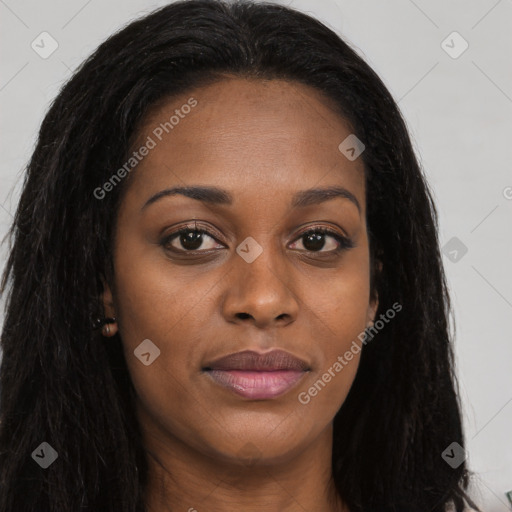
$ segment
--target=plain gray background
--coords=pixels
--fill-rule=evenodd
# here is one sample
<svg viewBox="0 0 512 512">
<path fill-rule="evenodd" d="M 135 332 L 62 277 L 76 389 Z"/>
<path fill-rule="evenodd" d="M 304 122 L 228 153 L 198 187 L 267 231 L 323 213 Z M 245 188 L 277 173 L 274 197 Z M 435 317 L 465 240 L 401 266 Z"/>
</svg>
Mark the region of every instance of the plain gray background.
<svg viewBox="0 0 512 512">
<path fill-rule="evenodd" d="M 398 102 L 406 119 L 419 156 L 434 193 L 440 216 L 440 241 L 445 250 L 444 261 L 453 300 L 458 371 L 463 404 L 470 468 L 477 473 L 473 494 L 487 512 L 504 512 L 511 509 L 504 494 L 512 489 L 512 351 L 510 332 L 512 327 L 512 176 L 510 162 L 512 126 L 512 83 L 510 33 L 512 26 L 512 0 L 433 0 L 394 0 L 386 2 L 373 0 L 278 1 L 314 15 L 344 37 L 379 74 Z M 48 105 L 75 68 L 107 37 L 131 20 L 167 3 L 144 0 L 71 0 L 25 1 L 0 0 L 0 70 L 1 136 L 0 184 L 0 237 L 6 233 L 16 206 L 25 167 L 33 149 L 35 137 Z M 33 42 L 50 50 L 50 38 L 40 33 L 47 31 L 59 46 L 48 58 L 42 58 L 31 46 Z M 4 266 L 7 247 L 2 245 L 0 263 Z"/>
</svg>

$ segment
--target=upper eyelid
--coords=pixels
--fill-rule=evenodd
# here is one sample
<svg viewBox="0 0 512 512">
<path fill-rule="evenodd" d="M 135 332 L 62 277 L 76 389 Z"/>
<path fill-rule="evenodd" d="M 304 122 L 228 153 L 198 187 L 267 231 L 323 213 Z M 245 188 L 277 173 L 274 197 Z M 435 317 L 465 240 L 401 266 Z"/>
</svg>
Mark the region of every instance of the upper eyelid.
<svg viewBox="0 0 512 512">
<path fill-rule="evenodd" d="M 347 242 L 351 242 L 350 237 L 344 234 L 339 233 L 333 228 L 325 226 L 316 226 L 309 226 L 300 231 L 291 242 L 294 242 L 298 240 L 303 236 L 311 232 L 325 231 L 324 235 L 330 236 L 334 238 L 338 237 L 347 241 Z M 184 225 L 168 235 L 164 236 L 163 241 L 166 242 L 176 238 L 182 231 L 188 232 L 189 231 L 196 231 L 205 234 L 217 242 L 222 244 L 223 242 L 219 241 L 217 236 L 208 229 L 196 224 L 191 225 Z"/>
<path fill-rule="evenodd" d="M 181 231 L 196 231 L 204 233 L 211 237 L 216 238 L 217 236 L 214 230 L 209 229 L 211 228 L 206 228 L 200 225 L 186 225 L 178 228 L 175 231 L 163 237 L 166 238 L 176 236 Z M 323 225 L 317 225 L 319 226 L 311 225 L 313 226 L 308 226 L 300 230 L 300 231 L 295 237 L 299 237 L 311 231 L 319 231 L 324 230 L 328 232 L 325 234 L 334 234 L 342 237 L 349 238 L 346 234 L 341 233 L 337 232 L 335 228 L 330 227 Z"/>
</svg>

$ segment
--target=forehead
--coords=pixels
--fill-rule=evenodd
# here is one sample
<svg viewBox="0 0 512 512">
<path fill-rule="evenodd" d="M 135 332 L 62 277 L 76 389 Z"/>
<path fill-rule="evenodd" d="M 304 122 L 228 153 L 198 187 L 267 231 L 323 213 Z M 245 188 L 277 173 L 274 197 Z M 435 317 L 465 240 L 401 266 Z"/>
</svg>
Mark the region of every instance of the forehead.
<svg viewBox="0 0 512 512">
<path fill-rule="evenodd" d="M 179 96 L 160 102 L 146 117 L 134 145 L 135 150 L 151 138 L 155 145 L 138 164 L 131 177 L 133 181 L 129 193 L 143 197 L 170 186 L 194 184 L 207 184 L 249 195 L 293 192 L 316 186 L 341 185 L 351 189 L 364 209 L 364 167 L 361 157 L 351 162 L 338 149 L 339 144 L 352 133 L 349 125 L 336 111 L 334 104 L 314 88 L 298 83 L 281 80 L 265 80 L 229 78 L 204 87 L 193 89 Z M 191 109 L 183 105 L 194 105 Z"/>
</svg>

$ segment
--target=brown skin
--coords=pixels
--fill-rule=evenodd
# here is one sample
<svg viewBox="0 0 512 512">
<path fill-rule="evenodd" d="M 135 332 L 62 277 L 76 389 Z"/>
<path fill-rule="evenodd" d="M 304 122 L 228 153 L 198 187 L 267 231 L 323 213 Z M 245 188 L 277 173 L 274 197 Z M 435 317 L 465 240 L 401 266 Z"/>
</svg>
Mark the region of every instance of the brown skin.
<svg viewBox="0 0 512 512">
<path fill-rule="evenodd" d="M 115 282 L 103 294 L 106 315 L 118 317 L 109 335 L 119 330 L 138 399 L 137 410 L 150 464 L 149 511 L 247 512 L 348 511 L 334 491 L 331 469 L 332 420 L 347 396 L 359 365 L 359 353 L 306 405 L 299 403 L 298 394 L 309 389 L 347 350 L 374 317 L 378 303 L 370 298 L 370 265 L 365 209 L 365 186 L 362 160 L 348 161 L 337 148 L 352 130 L 318 91 L 297 83 L 226 78 L 218 83 L 191 91 L 157 107 L 146 120 L 134 147 L 138 149 L 152 131 L 192 97 L 199 102 L 146 156 L 132 174 L 119 211 L 114 254 Z M 201 370 L 205 363 L 231 353 L 249 349 L 264 352 L 277 347 L 307 361 L 312 368 L 292 390 L 274 399 L 250 400 L 218 386 Z M 179 195 L 165 197 L 140 210 L 149 197 L 166 188 L 187 185 L 212 185 L 229 191 L 234 197 L 233 205 L 212 205 Z M 291 196 L 298 190 L 335 185 L 348 189 L 359 201 L 361 212 L 349 199 L 337 197 L 319 204 L 292 209 Z M 203 234 L 203 244 L 193 253 L 176 238 L 162 248 L 161 239 L 195 220 L 216 238 Z M 353 240 L 355 247 L 333 254 L 339 242 L 326 234 L 324 248 L 315 248 L 299 233 L 305 228 L 327 227 Z M 145 367 L 133 354 L 134 348 L 149 338 L 162 352 L 153 363 Z M 237 246 L 250 235 L 264 251 L 250 264 L 236 253 Z"/>
</svg>

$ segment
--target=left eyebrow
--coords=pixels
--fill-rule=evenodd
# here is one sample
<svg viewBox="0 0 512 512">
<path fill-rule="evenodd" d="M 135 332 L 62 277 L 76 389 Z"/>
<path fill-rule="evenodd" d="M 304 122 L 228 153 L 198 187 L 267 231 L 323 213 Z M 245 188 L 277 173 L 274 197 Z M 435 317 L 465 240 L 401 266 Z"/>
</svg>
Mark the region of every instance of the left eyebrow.
<svg viewBox="0 0 512 512">
<path fill-rule="evenodd" d="M 163 190 L 150 197 L 143 206 L 142 210 L 164 197 L 176 195 L 181 195 L 210 204 L 229 205 L 233 204 L 233 196 L 226 190 L 210 186 L 189 186 L 187 187 L 175 187 Z M 361 214 L 361 207 L 359 202 L 355 196 L 348 190 L 342 187 L 334 186 L 322 188 L 316 188 L 299 191 L 292 196 L 292 207 L 297 208 L 301 208 L 320 203 L 336 198 L 344 198 L 350 200 L 358 209 Z"/>
<path fill-rule="evenodd" d="M 361 206 L 355 195 L 345 188 L 336 186 L 330 186 L 332 187 L 320 188 L 316 188 L 300 191 L 293 195 L 292 206 L 295 208 L 306 207 L 315 204 L 319 204 L 338 197 L 350 200 L 357 208 L 360 214 L 361 212 Z"/>
</svg>

